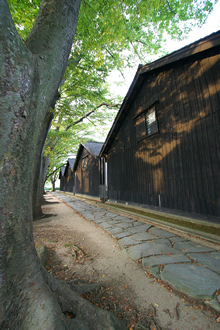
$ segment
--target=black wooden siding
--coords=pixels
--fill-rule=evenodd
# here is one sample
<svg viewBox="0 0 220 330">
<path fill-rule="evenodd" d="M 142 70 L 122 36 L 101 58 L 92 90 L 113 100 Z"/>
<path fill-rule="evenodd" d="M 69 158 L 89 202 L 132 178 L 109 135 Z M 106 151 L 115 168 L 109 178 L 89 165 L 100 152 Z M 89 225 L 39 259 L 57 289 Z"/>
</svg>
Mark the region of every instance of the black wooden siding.
<svg viewBox="0 0 220 330">
<path fill-rule="evenodd" d="M 64 175 L 65 171 L 65 166 L 63 166 L 60 171 L 59 175 L 60 183 L 60 189 L 61 191 L 65 191 L 65 179 Z"/>
<path fill-rule="evenodd" d="M 60 190 L 63 191 L 64 191 L 65 187 L 65 183 L 63 175 L 61 178 L 60 176 Z"/>
<path fill-rule="evenodd" d="M 70 192 L 74 193 L 75 191 L 75 172 L 71 170 L 71 167 L 69 163 L 67 163 L 67 167 L 64 174 L 64 182 L 65 182 L 64 184 L 65 188 L 64 186 L 64 191 L 69 192 Z"/>
<path fill-rule="evenodd" d="M 88 152 L 84 147 L 77 166 L 76 172 L 75 193 L 88 195 L 89 196 L 94 196 L 98 197 L 99 195 L 99 182 L 100 178 L 99 167 L 99 157 L 95 157 Z M 87 164 L 85 168 L 82 167 L 82 162 L 85 157 L 87 157 Z"/>
<path fill-rule="evenodd" d="M 167 68 L 154 70 L 154 74 L 146 73 L 145 79 L 139 92 L 129 108 L 117 134 L 107 154 L 108 170 L 109 199 L 158 206 L 190 212 L 220 216 L 220 85 L 220 61 L 218 48 L 210 54 L 208 50 L 205 55 L 199 54 L 187 60 L 183 60 Z M 156 100 L 158 100 L 156 107 L 159 129 L 159 133 L 151 136 L 139 142 L 136 141 L 134 118 Z"/>
</svg>

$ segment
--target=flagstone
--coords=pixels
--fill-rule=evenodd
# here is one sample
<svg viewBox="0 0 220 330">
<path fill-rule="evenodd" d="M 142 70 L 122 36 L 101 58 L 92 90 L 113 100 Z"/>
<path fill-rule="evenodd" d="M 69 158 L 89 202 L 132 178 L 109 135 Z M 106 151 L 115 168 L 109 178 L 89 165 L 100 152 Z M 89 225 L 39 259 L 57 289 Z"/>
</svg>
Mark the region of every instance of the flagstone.
<svg viewBox="0 0 220 330">
<path fill-rule="evenodd" d="M 123 252 L 129 255 L 132 259 L 137 260 L 148 256 L 164 254 L 171 253 L 175 254 L 179 253 L 178 251 L 169 246 L 163 242 L 159 243 L 161 242 L 150 241 L 150 242 L 139 244 L 140 245 L 131 246 L 128 248 L 127 249 L 123 249 Z"/>
<path fill-rule="evenodd" d="M 160 228 L 154 227 L 153 227 L 149 229 L 149 232 L 155 235 L 159 236 L 163 238 L 168 238 L 173 236 L 177 236 L 176 235 L 168 231 L 164 230 Z"/>
<path fill-rule="evenodd" d="M 154 266 L 152 267 L 148 269 L 147 268 L 147 272 L 154 276 L 156 279 L 160 279 L 161 272 L 161 268 L 157 266 Z"/>
<path fill-rule="evenodd" d="M 161 274 L 161 279 L 166 281 L 170 284 L 176 289 L 184 293 L 185 293 L 194 298 L 201 299 L 213 299 L 214 292 L 219 289 L 220 280 L 220 276 L 214 272 L 210 270 L 204 266 L 193 264 L 172 264 L 170 265 L 166 265 L 163 270 Z"/>
<path fill-rule="evenodd" d="M 210 248 L 191 241 L 182 241 L 180 242 L 176 242 L 174 245 L 174 247 L 180 251 L 185 252 L 183 253 L 192 252 L 211 252 L 214 250 Z"/>
<path fill-rule="evenodd" d="M 184 255 L 180 254 L 176 255 L 177 254 L 169 254 L 171 255 L 166 255 L 152 256 L 147 258 L 143 258 L 142 261 L 143 266 L 146 267 L 150 267 L 160 265 L 178 263 L 184 263 L 186 262 L 191 263 L 191 260 Z"/>
<path fill-rule="evenodd" d="M 195 260 L 199 263 L 202 264 L 213 271 L 214 271 L 220 275 L 220 252 L 214 252 L 210 253 L 190 253 L 186 255 Z M 220 282 L 219 284 L 219 289 L 220 287 Z"/>
<path fill-rule="evenodd" d="M 104 228 L 104 229 L 107 228 L 112 228 L 113 229 L 112 225 L 105 221 L 105 222 L 100 223 L 100 226 Z"/>
<path fill-rule="evenodd" d="M 175 236 L 168 238 L 171 239 L 169 240 L 175 243 L 178 242 L 188 242 L 189 240 L 185 238 L 178 236 Z"/>
<path fill-rule="evenodd" d="M 133 227 L 128 229 L 130 232 L 136 234 L 134 233 L 144 232 L 148 230 L 151 226 L 150 224 L 144 224 L 142 225 Z"/>
<path fill-rule="evenodd" d="M 142 233 L 137 233 L 132 235 L 131 238 L 132 238 L 138 241 L 153 240 L 157 239 L 158 238 L 154 235 L 150 233 L 146 232 L 140 232 Z M 158 239 L 160 239 L 159 236 Z"/>
<path fill-rule="evenodd" d="M 116 225 L 118 226 L 125 229 L 130 227 L 133 228 L 132 222 L 127 223 L 123 222 Z"/>
<path fill-rule="evenodd" d="M 127 231 L 123 231 L 123 232 L 116 233 L 112 235 L 113 237 L 118 239 L 132 235 L 131 234 L 131 233 Z"/>
<path fill-rule="evenodd" d="M 123 231 L 123 228 L 117 227 L 118 228 L 114 227 L 111 227 L 113 228 L 108 228 L 108 232 L 113 235 L 120 233 L 124 232 Z M 130 236 L 130 233 L 129 234 Z"/>
<path fill-rule="evenodd" d="M 125 237 L 120 239 L 119 238 L 118 243 L 123 247 L 131 245 L 135 245 L 139 243 L 135 240 L 129 237 Z"/>
</svg>

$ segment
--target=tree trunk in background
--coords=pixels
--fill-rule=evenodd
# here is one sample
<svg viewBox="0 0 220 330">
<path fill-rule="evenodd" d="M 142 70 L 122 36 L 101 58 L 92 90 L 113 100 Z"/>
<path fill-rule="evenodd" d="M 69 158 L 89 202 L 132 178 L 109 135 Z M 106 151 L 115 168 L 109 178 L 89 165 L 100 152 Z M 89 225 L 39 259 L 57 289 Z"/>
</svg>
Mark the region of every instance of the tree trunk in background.
<svg viewBox="0 0 220 330">
<path fill-rule="evenodd" d="M 37 219 L 43 215 L 42 209 L 41 207 L 43 202 L 44 186 L 46 178 L 47 170 L 49 163 L 49 157 L 45 157 L 45 160 L 43 157 L 43 152 L 44 146 L 50 127 L 53 117 L 53 115 L 49 110 L 42 126 L 42 131 L 40 135 L 40 139 L 38 142 L 38 148 L 37 146 L 38 153 L 35 160 L 36 164 L 36 171 L 34 176 L 33 191 L 33 219 Z M 56 93 L 54 97 L 50 106 L 53 110 L 55 107 L 56 101 L 59 99 L 60 95 L 58 91 L 56 91 Z"/>
<path fill-rule="evenodd" d="M 56 180 L 55 176 L 52 176 L 50 177 L 52 186 L 52 191 L 55 191 L 55 184 Z"/>
<path fill-rule="evenodd" d="M 45 186 L 47 174 L 47 172 L 49 164 L 49 158 L 50 157 L 47 156 L 43 157 L 42 175 L 42 179 L 41 184 L 42 184 L 41 189 L 42 187 L 42 194 L 46 193 L 45 192 L 44 188 Z"/>
<path fill-rule="evenodd" d="M 36 179 L 36 192 L 34 188 L 33 193 L 33 219 L 35 220 L 41 217 L 43 214 L 41 206 L 42 206 L 44 199 L 43 197 L 44 193 L 44 188 L 46 177 L 48 167 L 49 163 L 49 157 L 41 157 L 39 176 Z"/>
<path fill-rule="evenodd" d="M 38 151 L 37 155 L 35 159 L 36 167 L 36 171 L 34 176 L 33 187 L 33 219 L 36 219 L 42 216 L 43 214 L 41 206 L 43 201 L 44 185 L 46 175 L 45 172 L 45 166 L 46 168 L 46 173 L 49 162 L 49 157 L 45 157 L 47 158 L 46 164 L 43 155 L 43 148 L 52 119 L 52 114 L 48 113 L 46 117 L 46 119 L 43 125 L 39 143 L 38 144 Z"/>
</svg>

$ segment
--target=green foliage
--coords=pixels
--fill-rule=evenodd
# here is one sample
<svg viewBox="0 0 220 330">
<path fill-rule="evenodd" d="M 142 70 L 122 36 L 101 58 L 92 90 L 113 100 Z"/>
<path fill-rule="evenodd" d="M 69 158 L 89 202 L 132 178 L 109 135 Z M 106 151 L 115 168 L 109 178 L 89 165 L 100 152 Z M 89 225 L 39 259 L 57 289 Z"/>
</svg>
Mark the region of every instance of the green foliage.
<svg viewBox="0 0 220 330">
<path fill-rule="evenodd" d="M 26 40 L 30 31 L 31 31 L 34 22 L 38 12 L 40 5 L 41 1 L 39 0 L 8 0 L 8 2 L 13 20 L 22 40 Z"/>
<path fill-rule="evenodd" d="M 121 69 L 136 62 L 138 57 L 145 63 L 149 54 L 157 53 L 161 48 L 161 41 L 163 40 L 165 32 L 173 38 L 181 39 L 187 33 L 196 25 L 201 25 L 205 22 L 208 15 L 212 10 L 214 5 L 217 1 L 213 0 L 152 0 L 126 0 L 122 1 L 114 0 L 82 0 L 81 5 L 76 34 L 73 46 L 72 58 L 75 62 L 80 57 L 88 64 L 88 70 L 91 66 L 106 74 L 111 70 L 116 68 Z M 40 5 L 40 0 L 8 0 L 12 16 L 14 20 L 22 39 L 26 39 L 30 31 Z M 132 52 L 128 56 L 128 51 Z"/>
</svg>

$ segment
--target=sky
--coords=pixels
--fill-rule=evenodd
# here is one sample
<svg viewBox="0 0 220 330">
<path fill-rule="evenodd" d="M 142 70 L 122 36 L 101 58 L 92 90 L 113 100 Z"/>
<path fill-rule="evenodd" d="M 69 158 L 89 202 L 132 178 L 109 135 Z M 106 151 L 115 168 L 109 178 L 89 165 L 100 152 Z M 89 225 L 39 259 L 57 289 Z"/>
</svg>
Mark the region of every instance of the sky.
<svg viewBox="0 0 220 330">
<path fill-rule="evenodd" d="M 214 7 L 213 11 L 208 18 L 206 23 L 204 24 L 202 28 L 196 28 L 188 35 L 187 39 L 180 41 L 171 40 L 167 41 L 164 46 L 165 50 L 170 53 L 179 49 L 211 34 L 219 30 L 220 30 L 220 0 Z M 125 97 L 134 77 L 138 67 L 138 62 L 137 66 L 124 72 L 125 80 L 122 77 L 119 72 L 114 72 L 110 75 L 109 82 L 111 86 L 111 92 L 114 94 L 118 94 L 124 98 Z M 113 83 L 115 81 L 120 83 L 119 86 Z"/>
</svg>

